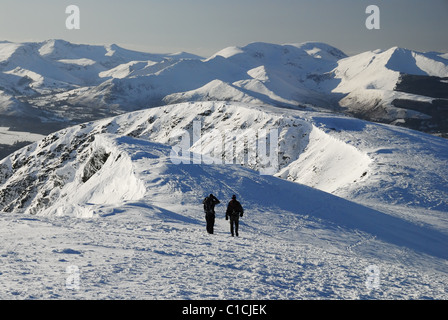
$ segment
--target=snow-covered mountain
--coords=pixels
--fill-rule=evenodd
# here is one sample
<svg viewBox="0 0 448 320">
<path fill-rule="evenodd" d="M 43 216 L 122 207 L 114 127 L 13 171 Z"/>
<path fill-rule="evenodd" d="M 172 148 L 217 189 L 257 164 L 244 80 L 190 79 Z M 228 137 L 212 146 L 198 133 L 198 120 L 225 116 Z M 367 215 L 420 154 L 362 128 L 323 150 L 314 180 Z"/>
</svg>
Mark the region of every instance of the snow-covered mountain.
<svg viewBox="0 0 448 320">
<path fill-rule="evenodd" d="M 0 42 L 0 145 L 36 140 L 0 161 L 0 232 L 5 244 L 0 250 L 2 298 L 42 298 L 261 299 L 354 298 L 369 299 L 447 299 L 448 188 L 448 140 L 402 127 L 406 126 L 433 133 L 446 133 L 447 54 L 417 52 L 398 48 L 368 52 L 350 57 L 332 46 L 314 42 L 285 45 L 258 43 L 225 49 L 206 59 L 185 53 L 156 55 L 131 51 L 115 46 L 74 45 L 58 39 L 39 43 Z M 224 215 L 226 201 L 235 193 L 246 208 L 239 239 L 230 238 Z M 201 202 L 211 192 L 223 202 L 217 208 L 216 235 L 206 235 Z M 78 270 L 78 282 L 73 283 L 73 270 Z"/>
<path fill-rule="evenodd" d="M 0 162 L 1 231 L 5 244 L 1 256 L 7 263 L 1 274 L 5 287 L 1 297 L 40 298 L 112 298 L 205 299 L 410 298 L 446 298 L 447 229 L 448 193 L 446 186 L 448 155 L 447 140 L 407 129 L 322 113 L 290 110 L 226 102 L 184 103 L 139 111 L 66 128 L 14 153 Z M 278 171 L 272 175 L 260 174 L 266 163 L 251 157 L 251 143 L 241 143 L 253 130 L 258 139 L 275 135 L 271 129 L 278 129 Z M 239 239 L 231 239 L 224 216 L 225 205 L 232 194 L 237 194 L 245 208 Z M 206 235 L 201 202 L 208 193 L 214 193 L 223 203 L 217 207 L 216 235 Z M 78 289 L 69 291 L 65 285 L 66 267 L 78 267 L 81 277 Z M 180 153 L 179 147 L 196 133 L 201 135 L 191 141 L 191 153 Z M 373 288 L 366 267 L 378 270 L 379 283 Z M 13 281 L 21 269 L 23 281 Z M 231 157 L 225 152 L 230 144 Z M 31 212 L 34 216 L 15 214 Z"/>
<path fill-rule="evenodd" d="M 447 153 L 445 140 L 417 133 L 413 131 L 379 125 L 343 116 L 336 116 L 323 113 L 297 111 L 222 102 L 205 102 L 201 103 L 183 103 L 126 114 L 68 128 L 50 135 L 40 141 L 2 160 L 2 191 L 1 208 L 6 211 L 22 211 L 33 214 L 47 208 L 59 195 L 68 193 L 59 189 L 72 180 L 79 183 L 79 168 L 84 166 L 97 150 L 91 146 L 98 134 L 111 134 L 135 137 L 179 148 L 187 144 L 185 149 L 215 159 L 217 163 L 238 163 L 253 170 L 267 173 L 354 200 L 360 198 L 362 202 L 382 200 L 393 197 L 393 204 L 415 206 L 440 210 L 448 210 L 448 194 L 445 186 L 447 170 Z M 248 141 L 263 138 L 267 140 L 266 161 L 262 161 L 261 155 L 257 151 L 257 146 Z M 269 161 L 271 137 L 278 137 L 277 159 Z M 199 136 L 193 141 L 193 129 Z M 98 157 L 110 154 L 106 149 Z M 419 176 L 419 183 L 411 183 Z M 41 170 L 45 162 L 45 173 Z M 177 153 L 182 156 L 180 148 Z M 189 137 L 185 138 L 186 131 Z"/>
<path fill-rule="evenodd" d="M 340 79 L 340 84 L 331 92 L 338 92 L 346 95 L 338 102 L 341 106 L 349 109 L 351 114 L 370 120 L 402 125 L 427 132 L 446 132 L 448 87 L 447 82 L 448 72 L 447 55 L 436 53 L 423 53 L 395 47 L 388 50 L 367 52 L 341 60 L 337 68 L 333 71 L 336 79 Z"/>
<path fill-rule="evenodd" d="M 446 54 L 436 53 L 422 53 L 400 48 L 393 48 L 383 51 L 377 50 L 349 57 L 339 50 L 324 43 L 314 42 L 280 45 L 265 43 L 253 43 L 243 47 L 228 47 L 206 59 L 188 53 L 168 54 L 153 54 L 130 51 L 114 45 L 99 46 L 74 44 L 61 40 L 51 40 L 40 43 L 0 43 L 0 114 L 10 117 L 3 126 L 21 126 L 24 117 L 28 117 L 31 123 L 41 122 L 41 133 L 48 133 L 71 124 L 75 124 L 145 108 L 189 101 L 228 101 L 270 105 L 298 109 L 310 108 L 353 115 L 369 120 L 395 124 L 442 135 L 448 130 L 446 124 L 448 63 Z"/>
<path fill-rule="evenodd" d="M 152 54 L 133 51 L 122 48 L 116 45 L 90 45 L 74 44 L 61 40 L 50 40 L 40 43 L 13 43 L 6 41 L 0 42 L 0 127 L 7 130 L 9 139 L 0 139 L 0 159 L 24 145 L 22 137 L 29 136 L 30 132 L 36 135 L 45 135 L 76 123 L 123 113 L 122 109 L 106 106 L 94 105 L 81 101 L 75 105 L 65 103 L 68 97 L 79 94 L 93 87 L 99 86 L 107 79 L 112 78 L 107 74 L 112 74 L 118 78 L 121 72 L 129 73 L 135 66 L 156 64 L 165 61 L 176 61 L 180 59 L 199 59 L 200 57 L 183 52 L 174 54 Z"/>
</svg>

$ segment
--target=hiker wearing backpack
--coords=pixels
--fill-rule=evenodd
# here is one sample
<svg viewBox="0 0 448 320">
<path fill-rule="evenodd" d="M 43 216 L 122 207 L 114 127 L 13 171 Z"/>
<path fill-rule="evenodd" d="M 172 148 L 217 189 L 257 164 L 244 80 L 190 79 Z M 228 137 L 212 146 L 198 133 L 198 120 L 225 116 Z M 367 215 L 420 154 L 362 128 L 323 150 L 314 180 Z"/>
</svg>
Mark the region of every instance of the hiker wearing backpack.
<svg viewBox="0 0 448 320">
<path fill-rule="evenodd" d="M 230 227 L 232 238 L 235 234 L 238 238 L 239 218 L 243 216 L 244 211 L 242 206 L 239 201 L 236 200 L 236 195 L 233 195 L 232 198 L 229 203 L 226 212 L 226 220 L 230 219 Z"/>
<path fill-rule="evenodd" d="M 206 222 L 206 229 L 209 234 L 213 234 L 214 232 L 215 217 L 215 213 L 214 209 L 215 205 L 219 204 L 221 202 L 212 194 L 211 194 L 203 200 L 204 209 Z"/>
</svg>

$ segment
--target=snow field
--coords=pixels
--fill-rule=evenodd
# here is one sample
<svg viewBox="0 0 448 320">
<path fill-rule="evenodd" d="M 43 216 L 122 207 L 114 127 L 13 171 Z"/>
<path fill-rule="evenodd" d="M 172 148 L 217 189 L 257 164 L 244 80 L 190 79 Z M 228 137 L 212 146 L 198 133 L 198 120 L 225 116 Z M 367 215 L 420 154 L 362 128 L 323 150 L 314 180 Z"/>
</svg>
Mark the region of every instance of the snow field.
<svg viewBox="0 0 448 320">
<path fill-rule="evenodd" d="M 207 235 L 199 210 L 193 213 L 198 217 L 195 222 L 173 221 L 164 217 L 162 210 L 138 203 L 119 208 L 98 208 L 104 217 L 96 219 L 76 219 L 69 217 L 31 219 L 27 220 L 9 216 L 2 216 L 1 232 L 8 245 L 2 249 L 1 258 L 7 267 L 2 270 L 2 299 L 357 299 L 405 299 L 446 298 L 446 276 L 444 272 L 406 264 L 413 259 L 412 254 L 392 250 L 394 257 L 389 260 L 378 257 L 378 251 L 372 249 L 372 257 L 362 257 L 352 248 L 345 250 L 331 248 L 336 243 L 329 240 L 325 250 L 315 246 L 316 237 L 311 241 L 298 241 L 300 232 L 292 239 L 273 235 L 279 226 L 278 222 L 269 224 L 269 230 L 256 230 L 261 219 L 255 211 L 244 219 L 241 228 L 241 238 L 230 238 L 227 222 L 221 218 L 217 222 L 215 235 Z M 368 275 L 364 270 L 373 263 L 381 269 L 379 289 L 369 290 L 366 286 Z M 68 289 L 66 283 L 68 275 L 66 271 L 68 266 L 76 266 L 80 270 L 79 289 Z M 368 246 L 360 233 L 352 246 Z M 290 220 L 301 220 L 290 215 Z"/>
<path fill-rule="evenodd" d="M 10 128 L 4 127 L 0 127 L 0 140 L 1 144 L 5 144 L 12 145 L 15 143 L 20 142 L 30 141 L 29 142 L 37 141 L 44 138 L 45 136 L 38 134 L 29 133 L 29 132 L 10 131 Z"/>
</svg>

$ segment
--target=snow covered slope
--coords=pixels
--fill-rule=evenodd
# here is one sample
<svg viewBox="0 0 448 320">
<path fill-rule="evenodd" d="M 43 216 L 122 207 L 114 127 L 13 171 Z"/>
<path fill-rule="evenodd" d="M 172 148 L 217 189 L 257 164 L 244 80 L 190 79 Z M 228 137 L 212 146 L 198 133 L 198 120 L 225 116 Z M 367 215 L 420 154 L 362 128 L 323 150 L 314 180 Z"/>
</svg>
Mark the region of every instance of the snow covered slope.
<svg viewBox="0 0 448 320">
<path fill-rule="evenodd" d="M 238 163 L 251 169 L 271 174 L 354 200 L 361 199 L 363 203 L 380 200 L 388 203 L 441 210 L 448 210 L 446 183 L 448 154 L 446 140 L 409 130 L 373 123 L 352 118 L 311 112 L 297 111 L 224 102 L 204 102 L 200 103 L 185 103 L 149 109 L 72 127 L 52 134 L 41 141 L 21 150 L 2 161 L 2 208 L 12 212 L 24 208 L 33 212 L 39 210 L 61 194 L 55 186 L 61 186 L 75 179 L 74 172 L 92 156 L 94 136 L 100 133 L 108 133 L 136 137 L 180 148 L 186 143 L 189 150 L 213 159 L 213 163 Z M 266 161 L 261 161 L 260 140 L 263 136 L 266 143 Z M 20 197 L 14 192 L 16 184 L 29 192 Z M 258 144 L 251 144 L 249 140 L 258 140 Z M 268 158 L 275 152 L 279 157 Z M 274 137 L 279 141 L 274 146 Z M 40 170 L 45 162 L 45 171 Z"/>
<path fill-rule="evenodd" d="M 121 113 L 124 111 L 108 106 L 100 107 L 89 103 L 81 98 L 75 106 L 66 99 L 81 94 L 90 88 L 99 86 L 106 80 L 122 74 L 129 74 L 134 65 L 142 64 L 147 65 L 156 64 L 165 61 L 177 61 L 181 59 L 199 59 L 200 57 L 185 53 L 173 54 L 154 54 L 138 52 L 125 49 L 115 45 L 92 45 L 74 44 L 61 40 L 49 40 L 44 42 L 34 43 L 13 43 L 5 41 L 0 42 L 0 125 L 6 127 L 14 127 L 17 131 L 30 132 L 37 134 L 47 134 L 77 123 Z M 89 101 L 98 97 L 90 97 Z M 0 139 L 0 145 L 4 143 Z"/>
<path fill-rule="evenodd" d="M 445 81 L 448 76 L 448 62 L 442 54 L 417 52 L 395 47 L 388 50 L 367 52 L 340 60 L 337 68 L 333 71 L 336 79 L 340 79 L 340 84 L 332 91 L 346 95 L 340 102 L 341 106 L 348 108 L 350 113 L 367 119 L 389 123 L 396 123 L 424 131 L 431 131 L 431 127 L 446 130 L 446 122 L 439 122 L 437 118 L 446 118 L 448 88 Z M 415 81 L 416 76 L 420 82 Z"/>
<path fill-rule="evenodd" d="M 206 102 L 181 104 L 145 110 L 67 128 L 21 150 L 0 162 L 0 194 L 3 213 L 0 217 L 0 232 L 5 244 L 1 251 L 3 298 L 184 299 L 392 299 L 428 298 L 446 299 L 448 242 L 446 171 L 447 156 L 447 140 L 405 129 L 372 123 L 351 118 L 230 103 Z M 242 130 L 250 128 L 260 133 L 265 129 L 279 128 L 279 176 L 290 177 L 294 182 L 258 172 L 264 165 L 248 161 L 220 164 L 218 155 L 210 152 L 212 146 L 220 143 L 216 133 L 226 133 L 226 138 L 242 136 Z M 230 238 L 228 222 L 224 220 L 225 205 L 232 194 L 237 194 L 245 208 L 239 238 Z M 212 192 L 220 199 L 214 235 L 206 235 L 201 200 Z M 177 154 L 180 138 L 196 130 L 194 120 L 201 121 L 201 136 L 190 149 L 203 152 L 202 162 L 193 163 L 198 154 Z M 78 284 L 70 282 L 70 271 L 75 269 L 80 276 Z M 309 167 L 315 176 L 303 175 L 299 170 Z M 376 269 L 379 282 L 371 282 L 371 271 Z M 302 182 L 333 193 L 328 193 L 296 182 Z M 33 212 L 33 216 L 16 214 Z"/>
<path fill-rule="evenodd" d="M 241 47 L 226 48 L 206 59 L 185 53 L 173 54 L 153 54 L 130 51 L 114 45 L 101 46 L 72 44 L 62 40 L 51 40 L 39 43 L 0 43 L 0 114 L 22 118 L 26 116 L 55 130 L 75 124 L 146 108 L 189 101 L 228 101 L 270 105 L 296 109 L 313 109 L 329 112 L 341 112 L 368 120 L 395 124 L 442 135 L 447 132 L 447 91 L 448 63 L 444 54 L 432 53 L 422 53 L 400 48 L 372 51 L 349 57 L 338 49 L 324 43 L 314 42 L 281 45 L 257 42 Z M 43 131 L 34 133 L 50 133 L 52 129 Z"/>
<path fill-rule="evenodd" d="M 30 82 L 18 90 L 32 90 L 36 93 L 49 93 L 66 89 L 71 89 L 81 86 L 99 85 L 101 81 L 100 73 L 134 61 L 150 61 L 159 62 L 164 59 L 164 55 L 144 53 L 127 50 L 114 45 L 105 45 L 107 46 L 74 44 L 61 40 L 50 40 L 40 43 L 16 43 L 4 42 L 0 44 L 1 73 L 17 77 L 16 82 L 26 78 Z"/>
</svg>

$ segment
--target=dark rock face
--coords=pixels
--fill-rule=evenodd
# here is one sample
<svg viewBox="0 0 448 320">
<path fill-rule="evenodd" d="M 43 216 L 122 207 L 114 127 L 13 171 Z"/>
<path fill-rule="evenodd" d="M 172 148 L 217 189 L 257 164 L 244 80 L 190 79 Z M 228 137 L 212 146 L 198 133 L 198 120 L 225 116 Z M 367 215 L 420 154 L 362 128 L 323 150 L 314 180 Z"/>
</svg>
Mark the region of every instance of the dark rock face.
<svg viewBox="0 0 448 320">
<path fill-rule="evenodd" d="M 431 103 L 422 101 L 402 99 L 394 99 L 393 105 L 399 108 L 416 111 L 428 116 L 426 119 L 407 119 L 403 126 L 414 129 L 448 138 L 448 78 L 443 78 L 431 76 L 417 75 L 402 74 L 400 80 L 395 89 L 397 91 L 429 97 L 434 99 Z"/>
</svg>

